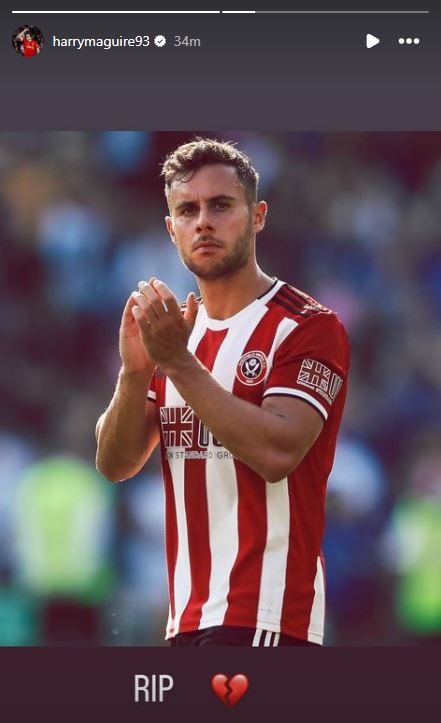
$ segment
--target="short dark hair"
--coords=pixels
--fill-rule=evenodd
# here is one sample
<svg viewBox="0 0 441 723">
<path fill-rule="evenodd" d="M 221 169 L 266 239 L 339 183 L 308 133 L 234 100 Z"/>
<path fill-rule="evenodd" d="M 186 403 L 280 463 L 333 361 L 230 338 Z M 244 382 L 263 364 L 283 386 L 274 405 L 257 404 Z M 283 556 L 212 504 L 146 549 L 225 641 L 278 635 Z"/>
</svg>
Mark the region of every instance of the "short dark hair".
<svg viewBox="0 0 441 723">
<path fill-rule="evenodd" d="M 245 153 L 238 150 L 233 142 L 227 141 L 219 141 L 209 138 L 196 137 L 195 140 L 181 145 L 169 154 L 163 164 L 161 174 L 165 180 L 165 194 L 168 198 L 171 187 L 174 181 L 185 181 L 190 180 L 196 171 L 205 165 L 216 164 L 222 164 L 229 165 L 235 168 L 239 179 L 244 188 L 247 199 L 250 204 L 257 200 L 257 190 L 259 175 L 253 166 L 250 159 Z"/>
</svg>

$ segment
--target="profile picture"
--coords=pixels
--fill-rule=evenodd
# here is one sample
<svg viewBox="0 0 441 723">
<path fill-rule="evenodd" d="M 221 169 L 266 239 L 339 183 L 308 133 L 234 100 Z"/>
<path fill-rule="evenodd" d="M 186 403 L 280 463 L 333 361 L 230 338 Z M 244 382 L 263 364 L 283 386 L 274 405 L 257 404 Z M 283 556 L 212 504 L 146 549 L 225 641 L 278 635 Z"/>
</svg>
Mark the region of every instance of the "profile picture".
<svg viewBox="0 0 441 723">
<path fill-rule="evenodd" d="M 37 26 L 27 25 L 17 28 L 12 36 L 12 44 L 15 51 L 20 55 L 27 58 L 34 57 L 40 53 L 44 44 L 44 38 L 42 32 Z"/>
</svg>

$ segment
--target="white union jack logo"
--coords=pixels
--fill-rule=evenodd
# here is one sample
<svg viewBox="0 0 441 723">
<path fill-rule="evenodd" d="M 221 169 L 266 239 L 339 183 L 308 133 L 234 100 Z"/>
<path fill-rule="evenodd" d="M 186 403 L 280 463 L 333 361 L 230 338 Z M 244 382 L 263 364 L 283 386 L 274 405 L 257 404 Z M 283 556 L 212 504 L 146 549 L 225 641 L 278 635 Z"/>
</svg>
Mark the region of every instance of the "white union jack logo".
<svg viewBox="0 0 441 723">
<path fill-rule="evenodd" d="M 301 366 L 297 379 L 298 383 L 311 389 L 317 392 L 322 396 L 326 398 L 329 403 L 333 402 L 343 383 L 343 379 L 335 373 L 331 373 L 331 370 L 322 363 L 312 359 L 304 359 Z"/>
<path fill-rule="evenodd" d="M 191 408 L 187 406 L 182 406 L 178 407 L 161 407 L 160 412 L 161 428 L 165 447 L 181 447 L 188 448 L 192 447 L 193 441 L 193 412 Z"/>
</svg>

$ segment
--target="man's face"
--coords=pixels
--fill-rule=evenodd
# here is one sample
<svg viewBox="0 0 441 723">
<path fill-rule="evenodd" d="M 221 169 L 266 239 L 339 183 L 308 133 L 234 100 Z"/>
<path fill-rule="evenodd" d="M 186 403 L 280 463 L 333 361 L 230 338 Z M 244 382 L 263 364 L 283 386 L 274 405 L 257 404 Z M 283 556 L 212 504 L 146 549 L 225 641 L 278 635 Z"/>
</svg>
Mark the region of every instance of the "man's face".
<svg viewBox="0 0 441 723">
<path fill-rule="evenodd" d="M 222 164 L 213 164 L 202 167 L 187 181 L 173 182 L 169 196 L 170 216 L 166 218 L 167 227 L 173 241 L 177 247 L 183 262 L 197 277 L 207 280 L 214 280 L 232 275 L 238 270 L 246 266 L 253 252 L 253 241 L 255 233 L 263 227 L 266 209 L 266 203 L 249 205 L 244 189 L 240 182 L 234 167 Z"/>
<path fill-rule="evenodd" d="M 26 40 L 29 41 L 31 40 L 31 35 L 29 34 L 26 35 Z"/>
</svg>

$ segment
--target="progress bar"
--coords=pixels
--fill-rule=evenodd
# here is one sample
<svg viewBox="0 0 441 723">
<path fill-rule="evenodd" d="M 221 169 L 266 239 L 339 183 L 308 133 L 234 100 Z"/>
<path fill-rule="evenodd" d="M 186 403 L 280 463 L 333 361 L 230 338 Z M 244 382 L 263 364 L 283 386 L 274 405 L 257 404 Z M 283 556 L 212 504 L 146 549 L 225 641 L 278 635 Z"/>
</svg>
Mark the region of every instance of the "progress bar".
<svg viewBox="0 0 441 723">
<path fill-rule="evenodd" d="M 321 15 L 330 14 L 334 15 L 339 14 L 352 14 L 356 15 L 373 14 L 377 15 L 390 14 L 429 14 L 430 10 L 359 10 L 361 11 L 353 10 L 283 10 L 279 11 L 275 10 L 261 10 L 255 12 L 258 14 L 298 14 Z M 235 12 L 233 11 L 221 11 L 224 12 Z"/>
<path fill-rule="evenodd" d="M 94 14 L 109 15 L 114 14 L 137 15 L 144 14 L 157 15 L 172 15 L 193 14 L 203 15 L 208 14 L 212 15 L 217 14 L 261 14 L 284 15 L 288 14 L 301 15 L 398 15 L 410 14 L 414 15 L 429 14 L 430 10 L 256 10 L 144 10 L 36 10 L 11 10 L 12 14 L 62 14 L 69 15 L 73 14 L 88 15 Z"/>
<path fill-rule="evenodd" d="M 108 15 L 113 14 L 131 14 L 135 15 L 144 14 L 170 14 L 221 14 L 222 11 L 218 10 L 193 10 L 195 11 L 189 10 L 11 10 L 12 14 L 79 14 L 83 15 L 96 14 Z"/>
</svg>

